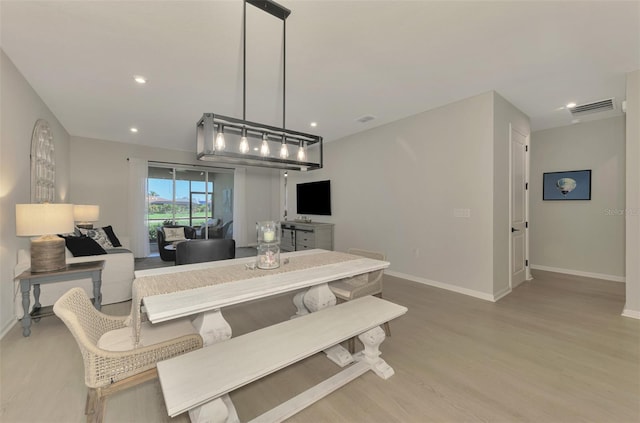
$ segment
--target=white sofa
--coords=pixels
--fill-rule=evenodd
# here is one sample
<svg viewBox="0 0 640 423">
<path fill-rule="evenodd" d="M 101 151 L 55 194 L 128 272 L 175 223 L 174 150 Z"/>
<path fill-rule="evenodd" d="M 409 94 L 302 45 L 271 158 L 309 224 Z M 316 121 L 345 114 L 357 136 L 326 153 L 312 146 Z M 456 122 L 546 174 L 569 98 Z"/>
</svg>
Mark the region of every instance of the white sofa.
<svg viewBox="0 0 640 423">
<path fill-rule="evenodd" d="M 101 289 L 103 305 L 130 300 L 132 296 L 132 284 L 134 277 L 134 260 L 133 253 L 129 251 L 124 251 L 129 244 L 127 239 L 120 238 L 123 247 L 115 249 L 107 254 L 92 256 L 73 257 L 70 251 L 66 249 L 66 263 L 75 263 L 99 260 L 105 260 L 105 266 L 102 272 L 102 280 Z M 54 283 L 41 285 L 40 302 L 42 306 L 53 305 L 65 292 L 74 287 L 82 287 L 92 299 L 93 295 L 93 285 L 91 279 L 86 279 Z M 30 267 L 30 252 L 26 250 L 18 250 L 18 262 L 15 268 L 15 277 Z M 20 320 L 24 315 L 19 281 L 15 281 L 14 291 L 15 303 L 15 314 Z M 31 291 L 30 312 L 34 306 L 33 288 Z"/>
</svg>

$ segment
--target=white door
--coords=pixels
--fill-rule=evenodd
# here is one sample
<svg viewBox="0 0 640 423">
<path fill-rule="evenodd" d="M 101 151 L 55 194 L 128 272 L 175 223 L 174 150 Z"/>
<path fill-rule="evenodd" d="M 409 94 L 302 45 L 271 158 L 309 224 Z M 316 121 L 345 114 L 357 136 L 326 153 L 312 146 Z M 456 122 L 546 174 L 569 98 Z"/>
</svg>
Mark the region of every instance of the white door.
<svg viewBox="0 0 640 423">
<path fill-rule="evenodd" d="M 511 289 L 515 288 L 527 278 L 527 181 L 527 156 L 528 152 L 527 137 L 511 127 L 511 214 Z"/>
</svg>

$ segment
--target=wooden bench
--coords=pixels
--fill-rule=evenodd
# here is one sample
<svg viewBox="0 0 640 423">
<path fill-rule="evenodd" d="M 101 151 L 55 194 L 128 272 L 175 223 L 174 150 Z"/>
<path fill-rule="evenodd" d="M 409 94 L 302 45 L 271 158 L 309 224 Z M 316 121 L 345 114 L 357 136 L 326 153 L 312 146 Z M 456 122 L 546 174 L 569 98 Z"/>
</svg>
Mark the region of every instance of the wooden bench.
<svg viewBox="0 0 640 423">
<path fill-rule="evenodd" d="M 255 331 L 157 364 L 158 373 L 168 413 L 171 418 L 188 410 L 192 422 L 202 421 L 225 422 L 238 421 L 235 409 L 227 393 L 355 336 L 359 336 L 365 347 L 363 351 L 354 356 L 356 363 L 257 418 L 255 422 L 279 422 L 293 415 L 369 370 L 386 379 L 393 375 L 393 369 L 380 357 L 379 346 L 386 336 L 379 326 L 406 313 L 407 308 L 372 296 L 368 296 Z"/>
</svg>

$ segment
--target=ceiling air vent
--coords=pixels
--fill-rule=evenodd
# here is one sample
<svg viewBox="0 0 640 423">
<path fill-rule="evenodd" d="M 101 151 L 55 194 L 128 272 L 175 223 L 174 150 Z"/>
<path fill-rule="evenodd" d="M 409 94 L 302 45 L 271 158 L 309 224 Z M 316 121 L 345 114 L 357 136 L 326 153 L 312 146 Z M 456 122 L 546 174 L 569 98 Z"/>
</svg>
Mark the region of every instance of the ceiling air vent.
<svg viewBox="0 0 640 423">
<path fill-rule="evenodd" d="M 358 121 L 356 122 L 365 123 L 375 119 L 375 117 L 371 115 L 366 115 L 361 117 L 355 120 Z"/>
<path fill-rule="evenodd" d="M 578 105 L 570 109 L 571 113 L 573 117 L 578 117 L 590 114 L 614 110 L 614 98 L 603 100 L 591 103 L 586 104 Z"/>
</svg>

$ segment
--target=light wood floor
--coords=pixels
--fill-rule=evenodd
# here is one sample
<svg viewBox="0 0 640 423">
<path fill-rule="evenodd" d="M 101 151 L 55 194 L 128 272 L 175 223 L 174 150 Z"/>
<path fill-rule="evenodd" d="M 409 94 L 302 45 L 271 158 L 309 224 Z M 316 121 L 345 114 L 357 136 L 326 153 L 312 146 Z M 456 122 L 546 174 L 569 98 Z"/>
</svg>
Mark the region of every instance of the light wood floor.
<svg viewBox="0 0 640 423">
<path fill-rule="evenodd" d="M 590 279 L 570 278 L 539 272 L 534 281 L 525 283 L 497 304 L 391 277 L 385 278 L 385 298 L 408 307 L 409 313 L 391 324 L 392 336 L 382 344 L 382 355 L 397 373 L 387 381 L 368 373 L 292 418 L 292 422 L 602 422 L 640 422 L 640 321 L 619 316 L 624 304 L 624 284 Z M 18 325 L 0 342 L 1 378 L 0 422 L 82 422 L 85 393 L 81 356 L 73 338 L 57 317 L 51 317 L 34 324 L 30 338 L 23 338 Z M 231 394 L 241 419 L 249 419 L 338 371 L 337 367 L 320 354 Z M 112 397 L 107 404 L 106 422 L 189 422 L 186 414 L 170 420 L 167 416 L 158 382 L 153 381 Z M 286 319 L 295 311 L 288 295 L 229 309 L 225 313 L 236 335 Z M 130 303 L 103 307 L 110 314 L 126 314 Z"/>
</svg>

